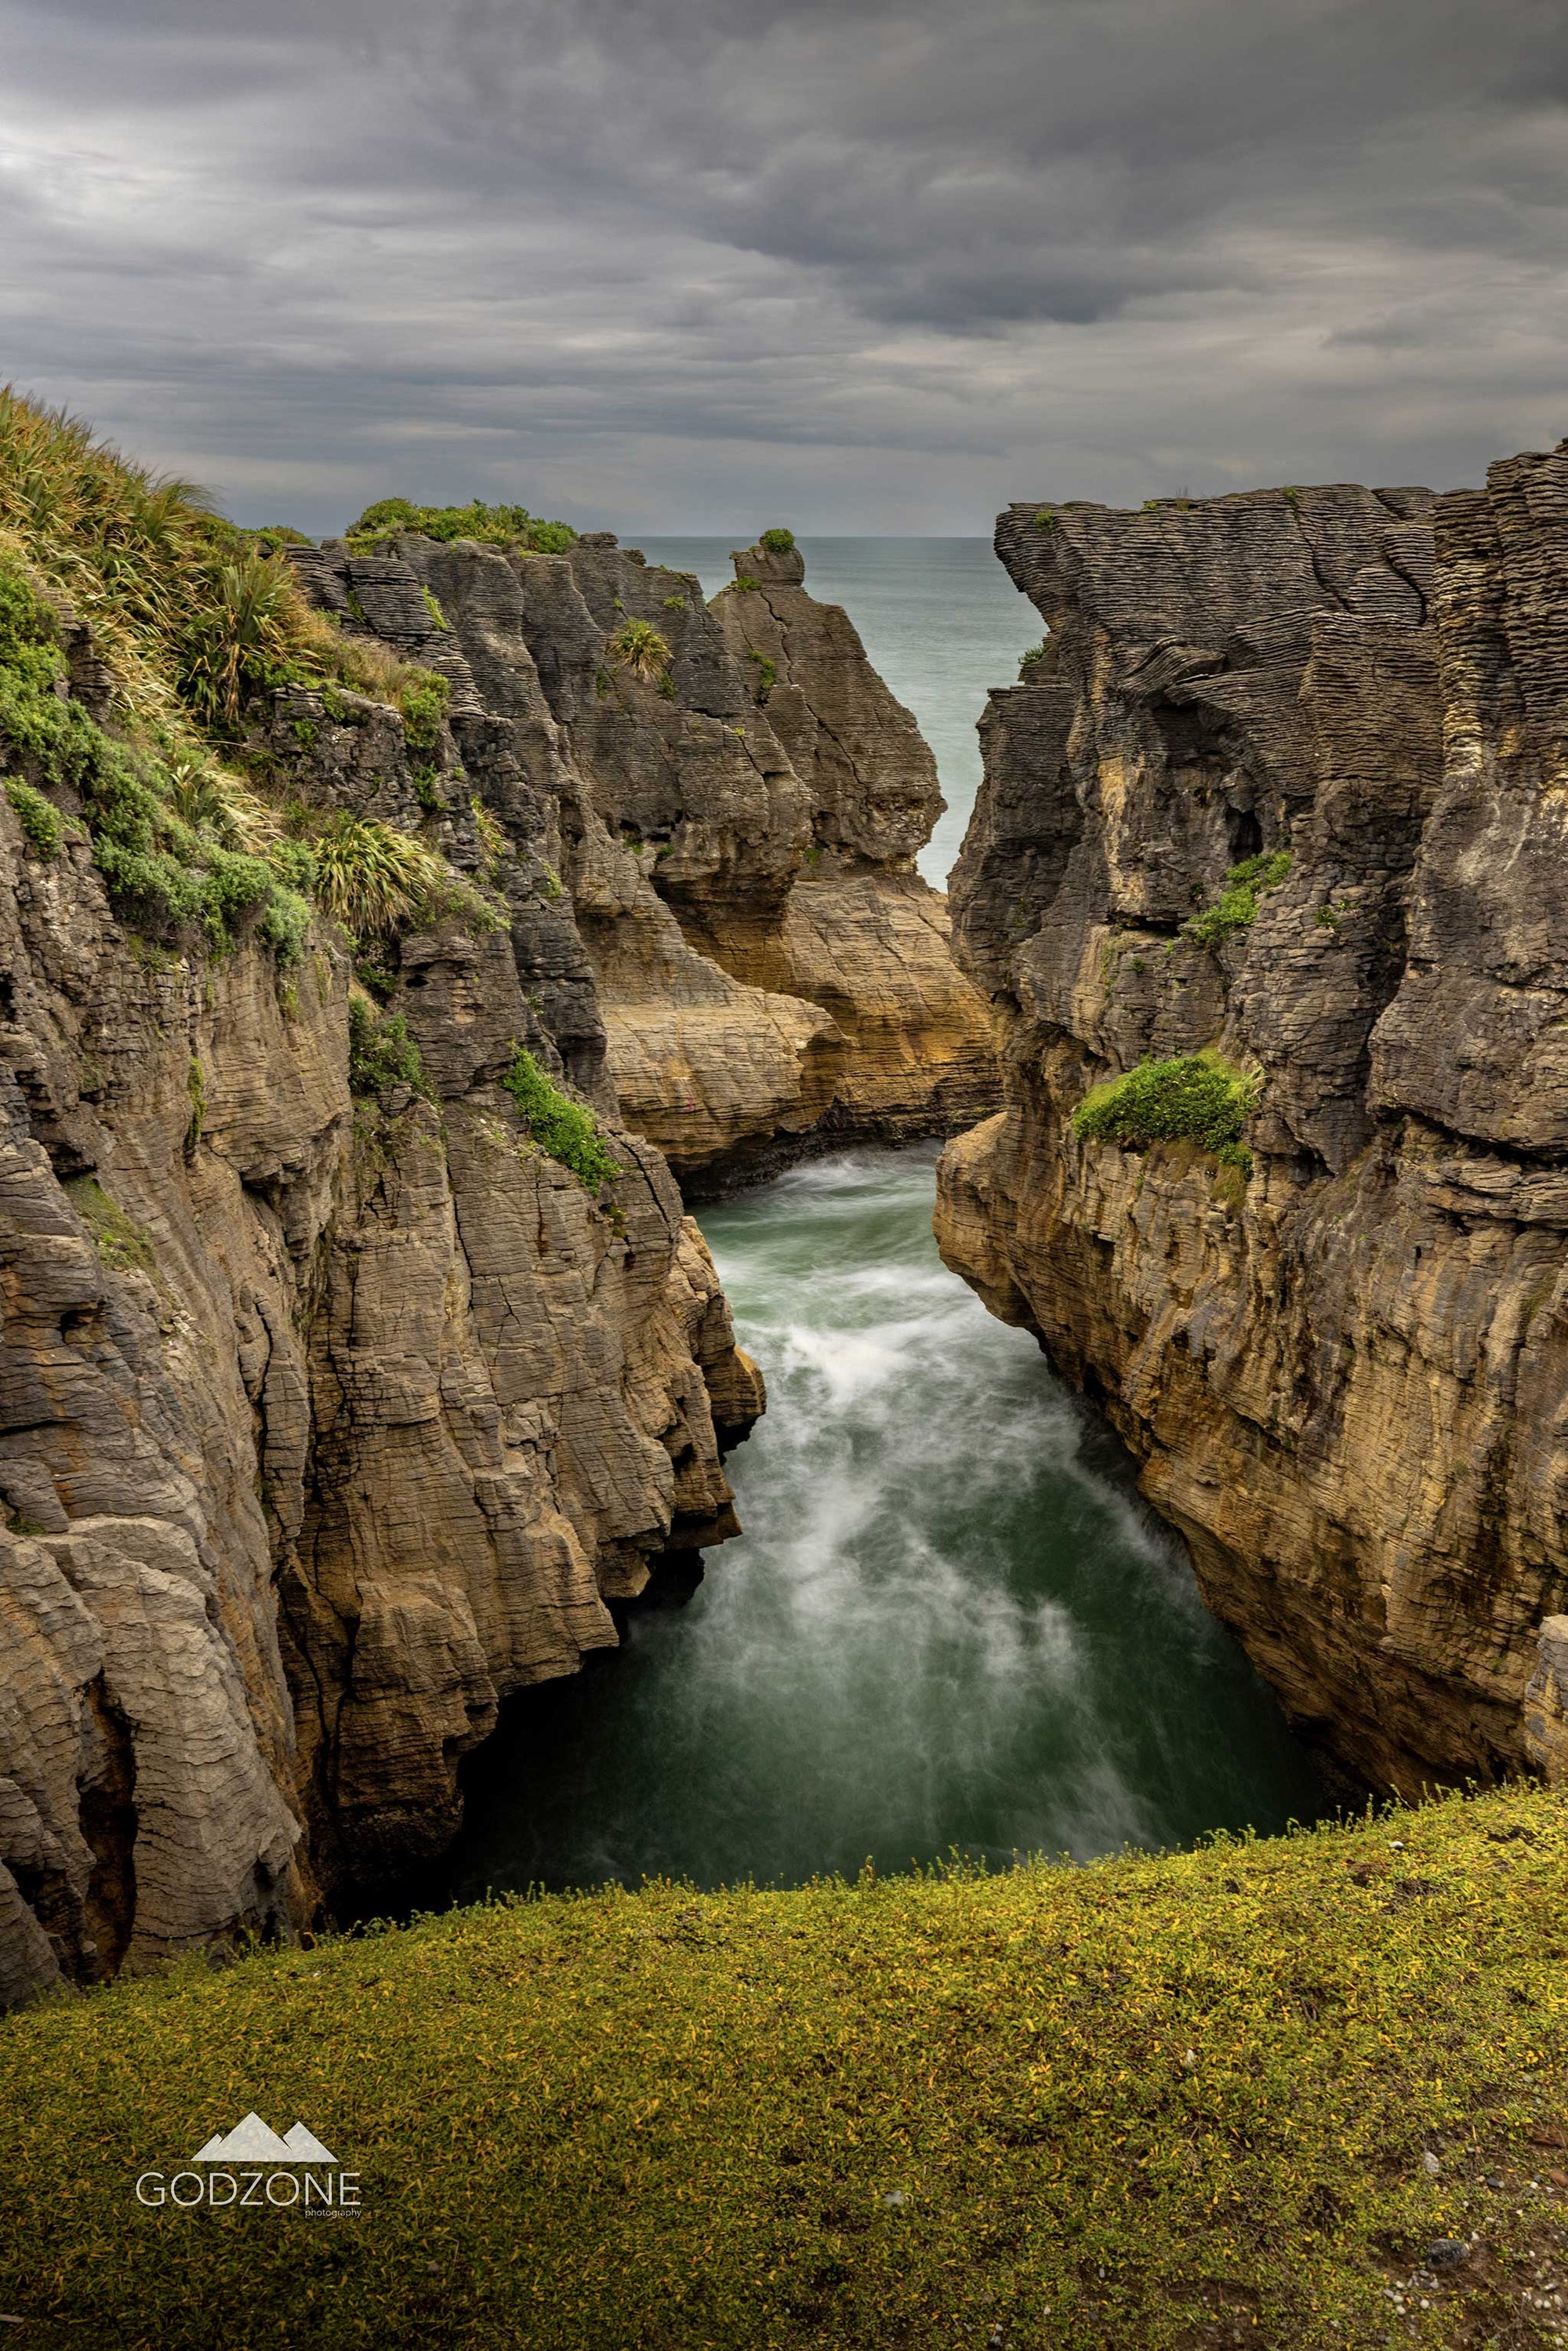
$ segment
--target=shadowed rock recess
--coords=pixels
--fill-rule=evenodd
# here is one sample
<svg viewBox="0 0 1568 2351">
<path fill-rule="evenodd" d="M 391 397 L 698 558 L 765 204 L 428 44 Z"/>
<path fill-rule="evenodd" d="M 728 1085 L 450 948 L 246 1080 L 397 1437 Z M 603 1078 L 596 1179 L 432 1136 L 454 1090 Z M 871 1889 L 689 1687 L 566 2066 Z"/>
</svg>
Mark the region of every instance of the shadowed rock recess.
<svg viewBox="0 0 1568 2351">
<path fill-rule="evenodd" d="M 411 538 L 372 553 L 293 548 L 296 572 L 319 603 L 450 680 L 449 716 L 414 741 L 398 712 L 360 694 L 279 686 L 247 739 L 249 766 L 313 822 L 340 812 L 414 831 L 506 905 L 509 924 L 457 908 L 355 967 L 341 934 L 318 919 L 292 966 L 243 935 L 221 955 L 148 945 L 117 919 L 68 791 L 60 846 L 41 852 L 0 795 L 1 1250 L 5 1312 L 0 1435 L 0 2005 L 255 1930 L 286 1933 L 440 1853 L 459 1823 L 458 1761 L 493 1726 L 501 1699 L 616 1640 L 608 1602 L 638 1592 L 660 1553 L 719 1542 L 737 1529 L 720 1456 L 762 1409 L 762 1389 L 665 1160 L 714 1183 L 831 1131 L 882 1135 L 951 1128 L 990 1106 L 989 1010 L 947 958 L 944 908 L 911 868 L 939 805 L 926 747 L 866 663 L 848 622 L 803 597 L 798 568 L 712 618 L 695 588 L 598 538 L 559 558 Z M 596 1106 L 620 1176 L 596 1192 L 533 1143 L 506 1087 L 519 1045 Z M 350 995 L 371 1019 L 366 986 L 418 1049 L 413 1074 L 350 1088 Z M 626 620 L 652 620 L 668 655 L 638 667 Z M 78 626 L 73 692 L 102 695 Z M 0 740 L 0 766 L 39 781 L 25 745 Z"/>
<path fill-rule="evenodd" d="M 939 1170 L 941 1248 L 999 1314 L 1033 1326 L 1063 1372 L 1100 1399 L 1142 1461 L 1145 1490 L 1189 1541 L 1204 1592 L 1303 1726 L 1362 1781 L 1405 1789 L 1532 1765 L 1563 1775 L 1568 1646 L 1568 446 L 1494 465 L 1484 493 L 1307 486 L 1116 512 L 1094 506 L 1014 507 L 998 521 L 998 554 L 1049 625 L 1043 651 L 984 716 L 986 777 L 952 889 L 958 957 L 1005 1015 L 1006 1110 L 947 1148 Z M 1106 1133 L 1105 1103 L 1074 1127 L 1084 1096 L 1117 1073 L 1205 1053 L 1204 1082 L 1228 1081 L 1235 1131 L 1184 1132 L 1180 1116 Z"/>
</svg>

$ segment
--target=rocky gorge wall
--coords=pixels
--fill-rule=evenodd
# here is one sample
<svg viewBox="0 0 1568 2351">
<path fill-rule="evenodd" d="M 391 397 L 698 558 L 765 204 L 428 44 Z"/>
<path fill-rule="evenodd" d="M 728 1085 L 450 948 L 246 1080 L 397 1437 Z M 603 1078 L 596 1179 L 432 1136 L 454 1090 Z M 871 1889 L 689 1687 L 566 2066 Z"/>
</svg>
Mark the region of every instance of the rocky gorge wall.
<svg viewBox="0 0 1568 2351">
<path fill-rule="evenodd" d="M 543 872 L 557 893 L 553 923 L 532 905 L 519 962 L 574 1081 L 658 1144 L 695 1197 L 810 1146 L 958 1131 L 999 1099 L 988 1004 L 951 956 L 946 905 L 914 866 L 943 808 L 930 748 L 870 664 L 848 615 L 805 594 L 800 553 L 758 545 L 735 556 L 737 582 L 706 606 L 695 578 L 652 565 L 605 533 L 586 536 L 563 554 L 516 558 L 469 541 L 448 545 L 406 532 L 380 550 L 340 541 L 293 553 L 302 581 L 333 616 L 445 673 L 453 682 L 452 722 L 466 773 L 509 832 L 523 829 L 537 849 L 527 887 Z"/>
<path fill-rule="evenodd" d="M 997 551 L 1048 624 L 1043 651 L 985 713 L 986 778 L 952 888 L 957 954 L 1006 1020 L 1006 1109 L 946 1149 L 938 1174 L 942 1251 L 999 1313 L 1034 1327 L 1064 1373 L 1103 1403 L 1140 1460 L 1145 1491 L 1187 1539 L 1206 1600 L 1241 1639 L 1297 1722 L 1360 1782 L 1400 1787 L 1563 1764 L 1568 1384 L 1568 899 L 1564 893 L 1564 675 L 1568 674 L 1568 447 L 1494 465 L 1484 492 L 1296 488 L 1114 512 L 1096 506 L 1016 507 L 998 519 Z M 1243 1090 L 1246 1142 L 1219 1154 L 1194 1137 L 1122 1144 L 1074 1129 L 1073 1111 L 1117 1073 L 1204 1052 Z"/>
<path fill-rule="evenodd" d="M 300 826 L 374 820 L 439 851 L 460 884 L 449 906 L 365 948 L 319 918 L 292 965 L 253 935 L 225 948 L 152 944 L 116 915 L 71 794 L 48 782 L 21 740 L 0 740 L 0 767 L 51 791 L 65 826 L 58 852 L 39 849 L 15 799 L 0 796 L 0 1056 L 5 1324 L 0 1378 L 0 2004 L 251 1933 L 287 1934 L 441 1854 L 462 1815 L 458 1768 L 509 1695 L 616 1641 L 609 1603 L 637 1593 L 661 1554 L 718 1543 L 737 1529 L 720 1457 L 762 1409 L 762 1391 L 674 1176 L 716 1184 L 824 1137 L 950 1131 L 993 1099 L 988 1008 L 950 961 L 944 904 L 912 869 L 940 805 L 929 753 L 839 615 L 803 597 L 797 558 L 706 611 L 693 582 L 595 538 L 559 557 L 404 537 L 387 548 L 292 548 L 298 578 L 350 634 L 416 658 L 448 682 L 446 716 L 418 726 L 365 694 L 287 684 L 249 714 L 245 758 Z M 591 1186 L 538 1146 L 505 1081 L 519 1050 L 597 1110 L 618 1176 Z M 413 1054 L 356 1075 L 354 1019 L 369 1032 L 402 1022 Z M 74 621 L 71 694 L 106 715 L 105 676 Z M 656 626 L 664 653 L 638 665 L 622 632 L 637 617 Z"/>
</svg>

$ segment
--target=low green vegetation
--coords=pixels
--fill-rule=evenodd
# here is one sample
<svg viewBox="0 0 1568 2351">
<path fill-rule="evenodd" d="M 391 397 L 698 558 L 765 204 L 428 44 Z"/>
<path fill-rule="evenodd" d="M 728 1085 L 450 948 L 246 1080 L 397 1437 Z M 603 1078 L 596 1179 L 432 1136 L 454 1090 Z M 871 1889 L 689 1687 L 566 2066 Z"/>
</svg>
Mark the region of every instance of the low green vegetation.
<svg viewBox="0 0 1568 2351">
<path fill-rule="evenodd" d="M 667 670 L 672 652 L 666 640 L 650 621 L 629 617 L 609 639 L 606 650 L 618 665 L 641 679 L 651 682 L 661 678 Z"/>
<path fill-rule="evenodd" d="M 434 592 L 426 585 L 422 585 L 421 595 L 430 617 L 437 629 L 443 632 L 450 632 L 451 626 Z"/>
<path fill-rule="evenodd" d="M 277 760 L 254 721 L 270 722 L 275 690 L 288 685 L 321 693 L 330 716 L 345 716 L 341 688 L 357 688 L 400 707 L 413 747 L 434 750 L 445 719 L 447 682 L 373 642 L 347 637 L 307 602 L 279 549 L 299 533 L 243 531 L 216 515 L 193 485 L 155 477 L 98 441 L 80 421 L 0 391 L 0 765 L 33 854 L 57 851 L 61 809 L 80 809 L 97 862 L 121 918 L 149 938 L 222 953 L 243 936 L 259 937 L 286 962 L 298 958 L 309 923 L 316 867 L 268 798 Z M 78 622 L 89 623 L 99 691 L 107 680 L 109 710 L 101 720 L 64 688 Z M 311 749 L 318 728 L 307 718 L 295 726 L 302 750 Z"/>
<path fill-rule="evenodd" d="M 765 702 L 777 680 L 777 666 L 775 661 L 758 649 L 752 648 L 748 658 L 758 670 L 758 699 Z"/>
<path fill-rule="evenodd" d="M 760 580 L 752 575 L 739 574 L 731 584 L 736 592 L 743 593 L 757 592 L 760 588 Z"/>
<path fill-rule="evenodd" d="M 587 1106 L 572 1101 L 559 1090 L 530 1051 L 519 1045 L 502 1083 L 513 1100 L 535 1144 L 573 1174 L 592 1193 L 623 1172 L 603 1141 L 595 1114 Z"/>
<path fill-rule="evenodd" d="M 758 543 L 763 549 L 773 554 L 784 554 L 793 551 L 796 546 L 795 534 L 785 527 L 772 527 L 761 532 Z"/>
<path fill-rule="evenodd" d="M 1284 849 L 1253 855 L 1228 869 L 1218 903 L 1185 925 L 1187 935 L 1203 947 L 1213 948 L 1238 931 L 1249 927 L 1258 915 L 1260 895 L 1278 886 L 1291 871 L 1291 852 Z"/>
<path fill-rule="evenodd" d="M 1036 509 L 1033 518 L 1034 528 L 1043 531 L 1050 531 L 1055 528 L 1056 516 L 1054 510 L 1048 505 Z"/>
<path fill-rule="evenodd" d="M 533 516 L 520 504 L 490 506 L 478 499 L 463 506 L 430 507 L 392 496 L 371 505 L 350 526 L 347 537 L 351 546 L 381 546 L 405 534 L 416 534 L 447 543 L 465 538 L 517 552 L 562 553 L 574 544 L 579 534 L 562 521 L 547 521 Z"/>
<path fill-rule="evenodd" d="M 339 811 L 324 820 L 309 840 L 317 902 L 361 945 L 387 938 L 412 923 L 434 921 L 448 914 L 458 914 L 482 929 L 494 930 L 501 918 L 478 892 L 459 880 L 443 857 L 415 836 L 384 822 Z"/>
<path fill-rule="evenodd" d="M 318 2351 L 1452 2351 L 1550 2342 L 1559 2323 L 1538 2272 L 1563 2252 L 1568 2067 L 1568 1813 L 1560 1796 L 1518 1789 L 1268 1841 L 1220 1840 L 1194 1854 L 710 1895 L 675 1885 L 465 1909 L 385 1933 L 202 1966 L 31 2009 L 0 2025 L 7 2159 L 0 2177 L 0 2303 L 22 2343 L 110 2339 L 127 2351 L 209 2351 L 215 2343 Z M 136 2179 L 189 2169 L 192 2151 L 254 2107 L 278 2131 L 301 2119 L 360 2179 L 361 2220 L 140 2206 Z"/>
<path fill-rule="evenodd" d="M 349 1007 L 349 1079 L 351 1092 L 362 1096 L 376 1096 L 392 1086 L 405 1085 L 423 1095 L 429 1093 L 417 1045 L 409 1034 L 403 1015 L 380 1016 L 359 997 L 350 997 Z"/>
<path fill-rule="evenodd" d="M 154 1260 L 151 1238 L 115 1202 L 92 1175 L 66 1178 L 63 1187 L 71 1205 L 89 1230 L 100 1260 L 110 1271 L 150 1270 Z"/>
<path fill-rule="evenodd" d="M 666 597 L 663 600 L 664 610 L 680 611 L 687 609 L 687 600 L 684 595 L 676 593 Z"/>
<path fill-rule="evenodd" d="M 5 794 L 19 823 L 30 854 L 45 862 L 52 861 L 57 854 L 64 833 L 64 822 L 57 810 L 46 796 L 20 778 L 10 778 L 5 780 Z"/>
<path fill-rule="evenodd" d="M 1241 1139 L 1247 1119 L 1255 1104 L 1258 1081 L 1209 1050 L 1157 1062 L 1147 1061 L 1092 1089 L 1071 1113 L 1074 1132 L 1082 1140 L 1108 1141 L 1126 1148 L 1141 1149 L 1161 1141 L 1189 1140 L 1213 1154 L 1225 1165 L 1250 1168 L 1250 1155 Z"/>
<path fill-rule="evenodd" d="M 1027 649 L 1020 657 L 1020 670 L 1026 672 L 1045 660 L 1047 656 L 1049 641 L 1044 639 L 1040 643 Z"/>
</svg>

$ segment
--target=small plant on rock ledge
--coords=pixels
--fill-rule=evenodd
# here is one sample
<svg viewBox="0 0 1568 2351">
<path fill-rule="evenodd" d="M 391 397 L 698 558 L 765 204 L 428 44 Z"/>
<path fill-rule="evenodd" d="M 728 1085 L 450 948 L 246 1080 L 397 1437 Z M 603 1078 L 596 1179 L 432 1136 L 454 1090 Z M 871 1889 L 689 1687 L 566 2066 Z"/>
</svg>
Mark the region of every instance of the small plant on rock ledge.
<svg viewBox="0 0 1568 2351">
<path fill-rule="evenodd" d="M 7 778 L 4 789 L 20 826 L 30 854 L 47 862 L 57 855 L 65 827 L 59 812 L 45 795 L 20 778 Z"/>
<path fill-rule="evenodd" d="M 361 1096 L 375 1095 L 395 1085 L 406 1085 L 429 1100 L 430 1093 L 417 1046 L 408 1032 L 405 1018 L 401 1014 L 380 1018 L 361 999 L 351 997 L 349 1007 L 349 1081 L 351 1093 Z"/>
<path fill-rule="evenodd" d="M 619 665 L 643 680 L 653 681 L 665 674 L 671 656 L 670 645 L 651 622 L 643 619 L 631 618 L 609 639 L 607 650 Z"/>
<path fill-rule="evenodd" d="M 595 1114 L 587 1106 L 572 1102 L 558 1089 L 529 1050 L 517 1044 L 511 1067 L 500 1082 L 512 1097 L 536 1144 L 569 1170 L 592 1193 L 623 1172 L 604 1144 Z"/>
<path fill-rule="evenodd" d="M 1197 945 L 1211 949 L 1237 931 L 1249 927 L 1257 917 L 1259 894 L 1277 887 L 1288 874 L 1291 862 L 1291 851 L 1283 850 L 1251 856 L 1228 870 L 1218 903 L 1186 925 L 1186 934 Z"/>
<path fill-rule="evenodd" d="M 793 551 L 796 545 L 795 534 L 786 527 L 772 527 L 761 532 L 758 543 L 762 549 L 771 554 L 781 555 Z"/>
<path fill-rule="evenodd" d="M 1214 1154 L 1222 1164 L 1250 1171 L 1251 1154 L 1241 1139 L 1246 1122 L 1256 1103 L 1260 1081 L 1213 1052 L 1206 1051 L 1157 1062 L 1148 1061 L 1092 1090 L 1072 1113 L 1072 1128 L 1080 1140 L 1109 1141 L 1124 1148 L 1142 1149 L 1162 1140 L 1190 1140 Z"/>
</svg>

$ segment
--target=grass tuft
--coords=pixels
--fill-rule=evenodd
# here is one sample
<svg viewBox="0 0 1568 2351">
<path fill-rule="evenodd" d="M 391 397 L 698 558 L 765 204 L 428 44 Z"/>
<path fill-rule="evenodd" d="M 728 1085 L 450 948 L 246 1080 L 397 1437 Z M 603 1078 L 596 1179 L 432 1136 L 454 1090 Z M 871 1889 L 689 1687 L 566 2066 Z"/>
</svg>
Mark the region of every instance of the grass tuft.
<svg viewBox="0 0 1568 2351">
<path fill-rule="evenodd" d="M 653 623 L 643 619 L 628 618 L 608 640 L 607 651 L 617 664 L 637 677 L 649 682 L 661 678 L 667 670 L 672 652 L 666 640 Z"/>
<path fill-rule="evenodd" d="M 1185 925 L 1187 935 L 1201 946 L 1212 949 L 1236 932 L 1249 927 L 1257 918 L 1259 895 L 1278 886 L 1286 878 L 1291 864 L 1291 852 L 1283 849 L 1251 856 L 1228 870 L 1218 903 Z"/>
<path fill-rule="evenodd" d="M 593 1111 L 562 1094 L 527 1048 L 515 1048 L 513 1063 L 501 1082 L 511 1096 L 532 1137 L 548 1155 L 572 1172 L 590 1191 L 595 1192 L 623 1172 L 604 1144 Z"/>
</svg>

